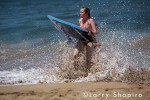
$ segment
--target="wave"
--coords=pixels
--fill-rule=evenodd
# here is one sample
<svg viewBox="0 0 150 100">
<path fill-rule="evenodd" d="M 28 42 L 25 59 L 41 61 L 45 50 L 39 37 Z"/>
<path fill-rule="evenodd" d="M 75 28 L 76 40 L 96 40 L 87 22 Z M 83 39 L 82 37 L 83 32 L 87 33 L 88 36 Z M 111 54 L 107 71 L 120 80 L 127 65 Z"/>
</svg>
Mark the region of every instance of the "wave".
<svg viewBox="0 0 150 100">
<path fill-rule="evenodd" d="M 109 45 L 109 46 L 104 43 L 103 42 L 101 48 L 96 48 L 94 52 L 92 60 L 93 64 L 89 72 L 90 73 L 86 73 L 84 52 L 79 58 L 78 68 L 74 68 L 72 61 L 73 46 L 60 41 L 59 43 L 54 43 L 47 46 L 43 48 L 38 48 L 33 50 L 29 50 L 19 59 L 14 59 L 4 63 L 1 63 L 2 69 L 1 67 L 0 76 L 0 84 L 3 85 L 24 84 L 50 83 L 68 82 L 77 82 L 98 81 L 118 81 L 130 83 L 150 83 L 150 67 L 148 66 L 139 66 L 138 63 L 134 62 L 131 57 L 128 56 L 128 52 L 127 51 L 125 52 L 117 46 L 113 45 Z M 30 53 L 34 51 L 34 54 Z M 147 64 L 142 64 L 145 65 Z"/>
</svg>

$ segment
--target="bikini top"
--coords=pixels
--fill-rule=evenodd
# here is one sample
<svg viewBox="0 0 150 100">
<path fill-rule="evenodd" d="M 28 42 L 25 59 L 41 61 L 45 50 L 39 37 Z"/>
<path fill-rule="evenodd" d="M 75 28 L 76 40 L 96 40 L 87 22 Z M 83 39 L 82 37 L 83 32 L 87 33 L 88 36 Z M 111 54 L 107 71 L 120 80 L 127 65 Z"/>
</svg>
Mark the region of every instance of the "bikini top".
<svg viewBox="0 0 150 100">
<path fill-rule="evenodd" d="M 92 31 L 91 22 L 90 24 L 90 19 L 88 19 L 84 24 L 82 20 L 83 19 L 79 19 L 79 23 L 81 28 L 85 29 L 87 31 Z"/>
</svg>

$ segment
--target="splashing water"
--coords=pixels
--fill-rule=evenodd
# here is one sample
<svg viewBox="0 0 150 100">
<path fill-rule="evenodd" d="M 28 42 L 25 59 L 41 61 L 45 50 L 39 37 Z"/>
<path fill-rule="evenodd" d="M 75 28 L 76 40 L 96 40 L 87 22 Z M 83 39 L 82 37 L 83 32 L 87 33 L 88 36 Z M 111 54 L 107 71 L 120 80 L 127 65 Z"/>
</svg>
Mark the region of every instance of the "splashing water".
<svg viewBox="0 0 150 100">
<path fill-rule="evenodd" d="M 14 55 L 19 56 L 19 58 L 14 60 L 6 59 L 5 58 L 6 62 L 2 63 L 1 62 L 1 66 L 0 81 L 2 85 L 7 84 L 18 84 L 39 83 L 45 83 L 62 82 L 69 81 L 73 82 L 92 81 L 115 81 L 143 83 L 148 83 L 150 82 L 150 78 L 149 76 L 150 70 L 149 66 L 141 66 L 139 67 L 138 63 L 135 63 L 139 61 L 134 61 L 134 56 L 129 55 L 130 50 L 125 50 L 121 47 L 112 43 L 108 42 L 102 42 L 102 46 L 95 49 L 93 54 L 92 61 L 93 64 L 91 68 L 89 73 L 86 73 L 85 64 L 85 57 L 84 53 L 80 55 L 78 69 L 75 69 L 72 62 L 73 62 L 72 56 L 74 47 L 72 46 L 74 45 L 67 45 L 67 43 L 61 41 L 57 43 L 52 43 L 42 48 L 34 48 L 33 50 L 27 49 L 20 50 L 20 48 L 17 54 Z M 5 51 L 2 56 L 6 56 L 6 58 L 8 58 Z M 143 63 L 143 65 L 147 65 L 145 64 Z M 8 55 L 11 56 L 11 54 Z M 21 54 L 22 56 L 19 55 Z"/>
<path fill-rule="evenodd" d="M 150 70 L 149 66 L 143 67 L 145 66 L 138 67 L 138 64 L 135 62 L 133 60 L 134 57 L 129 57 L 128 55 L 128 51 L 124 52 L 119 46 L 114 46 L 116 45 L 106 43 L 102 43 L 103 45 L 99 48 L 96 49 L 93 55 L 93 60 L 92 58 L 93 65 L 89 72 L 87 76 L 85 74 L 85 61 L 84 54 L 83 54 L 79 57 L 79 61 L 80 61 L 78 70 L 75 69 L 72 63 L 72 58 L 71 60 L 73 49 L 69 47 L 66 48 L 66 45 L 65 48 L 63 46 L 59 46 L 63 48 L 59 49 L 63 52 L 60 59 L 61 59 L 61 64 L 63 65 L 60 65 L 61 67 L 58 73 L 60 78 L 70 79 L 70 81 L 80 82 L 83 81 L 120 81 L 125 82 L 144 83 L 149 83 L 150 81 L 150 79 L 149 74 Z"/>
</svg>

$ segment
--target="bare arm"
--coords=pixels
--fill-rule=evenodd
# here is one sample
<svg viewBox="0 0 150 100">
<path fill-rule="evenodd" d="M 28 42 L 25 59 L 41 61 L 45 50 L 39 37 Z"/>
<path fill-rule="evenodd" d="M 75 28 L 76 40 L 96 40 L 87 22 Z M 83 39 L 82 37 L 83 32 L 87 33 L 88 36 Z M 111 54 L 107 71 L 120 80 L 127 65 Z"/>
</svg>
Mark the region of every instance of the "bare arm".
<svg viewBox="0 0 150 100">
<path fill-rule="evenodd" d="M 92 31 L 94 34 L 95 36 L 97 32 L 97 29 L 95 23 L 93 19 L 90 19 L 91 27 L 92 27 Z"/>
</svg>

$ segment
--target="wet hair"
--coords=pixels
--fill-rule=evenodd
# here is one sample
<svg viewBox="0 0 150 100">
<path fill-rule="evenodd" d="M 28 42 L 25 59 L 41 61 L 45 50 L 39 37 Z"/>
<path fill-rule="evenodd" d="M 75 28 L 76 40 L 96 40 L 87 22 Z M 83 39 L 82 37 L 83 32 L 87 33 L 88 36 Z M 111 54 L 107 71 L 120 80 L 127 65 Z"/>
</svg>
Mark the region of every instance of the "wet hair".
<svg viewBox="0 0 150 100">
<path fill-rule="evenodd" d="M 91 18 L 90 11 L 91 10 L 87 7 L 81 7 L 82 10 L 83 8 L 86 14 L 87 12 L 88 18 Z"/>
</svg>

